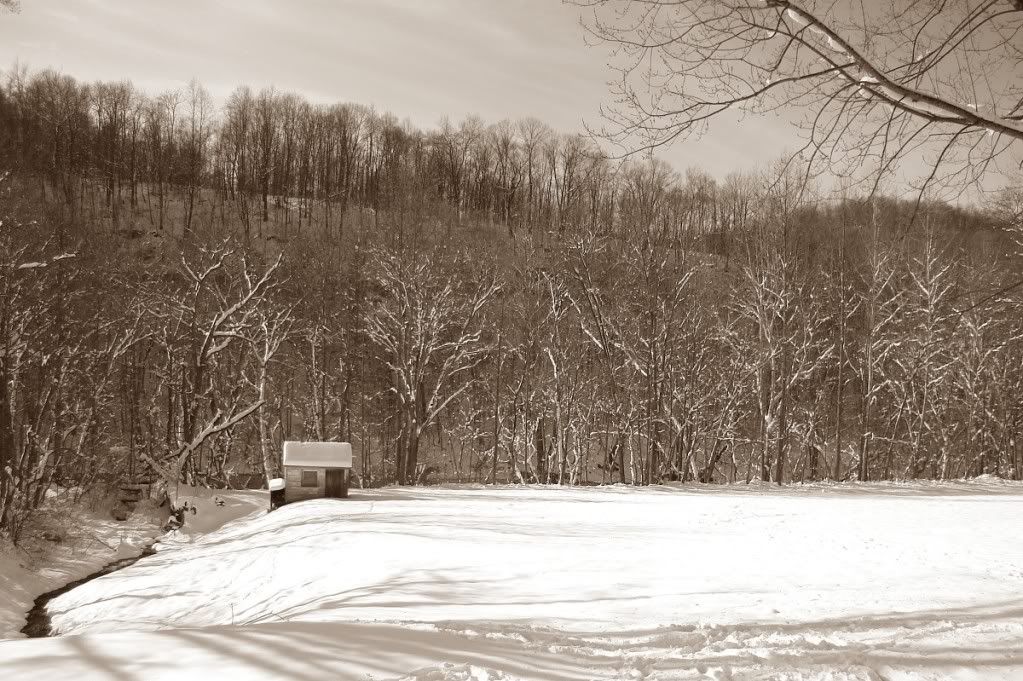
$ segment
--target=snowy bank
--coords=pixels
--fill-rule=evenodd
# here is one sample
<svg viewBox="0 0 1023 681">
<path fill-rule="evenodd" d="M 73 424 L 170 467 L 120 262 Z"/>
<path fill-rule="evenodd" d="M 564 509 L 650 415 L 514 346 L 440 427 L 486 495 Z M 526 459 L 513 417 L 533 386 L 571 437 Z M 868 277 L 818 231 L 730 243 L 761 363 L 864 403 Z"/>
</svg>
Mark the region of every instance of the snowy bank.
<svg viewBox="0 0 1023 681">
<path fill-rule="evenodd" d="M 4 544 L 0 550 L 0 639 L 20 638 L 26 615 L 39 595 L 91 574 L 110 562 L 139 553 L 159 532 L 161 520 L 152 508 L 143 509 L 123 522 L 113 520 L 106 509 L 90 509 L 78 507 L 72 518 L 66 516 L 67 509 L 63 509 L 65 517 L 56 518 L 52 509 L 45 508 L 38 515 L 18 546 Z"/>
<path fill-rule="evenodd" d="M 91 575 L 110 563 L 137 555 L 156 538 L 161 538 L 161 543 L 170 546 L 189 542 L 236 519 L 265 512 L 267 501 L 266 493 L 247 491 L 216 492 L 210 490 L 186 488 L 181 491 L 181 502 L 188 501 L 197 513 L 188 515 L 185 526 L 166 535 L 161 532 L 167 513 L 146 501 L 125 521 L 117 521 L 111 518 L 108 508 L 101 505 L 93 509 L 81 504 L 70 507 L 59 499 L 52 500 L 38 515 L 19 547 L 5 545 L 0 553 L 0 639 L 21 638 L 26 614 L 40 595 Z"/>
</svg>

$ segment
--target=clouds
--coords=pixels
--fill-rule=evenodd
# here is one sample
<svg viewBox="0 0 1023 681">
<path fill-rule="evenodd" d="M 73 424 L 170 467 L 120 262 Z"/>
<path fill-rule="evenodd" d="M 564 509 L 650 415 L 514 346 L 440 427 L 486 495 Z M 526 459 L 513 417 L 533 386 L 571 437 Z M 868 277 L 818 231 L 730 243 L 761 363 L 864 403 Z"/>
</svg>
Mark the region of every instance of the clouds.
<svg viewBox="0 0 1023 681">
<path fill-rule="evenodd" d="M 352 101 L 375 106 L 421 126 L 433 126 L 445 115 L 455 120 L 474 113 L 489 121 L 535 116 L 563 131 L 582 130 L 582 120 L 597 121 L 599 106 L 606 98 L 606 53 L 585 45 L 577 8 L 552 0 L 507 0 L 498 3 L 473 0 L 248 0 L 181 0 L 171 3 L 155 0 L 32 0 L 19 15 L 0 18 L 0 66 L 19 60 L 34 69 L 54 67 L 81 79 L 130 80 L 151 91 L 183 87 L 196 76 L 220 99 L 240 84 L 297 92 L 320 102 Z M 751 165 L 748 151 L 731 142 L 738 132 L 724 123 L 711 131 L 710 147 L 727 150 L 703 162 L 709 171 L 721 176 L 734 167 Z M 697 162 L 693 155 L 700 147 L 679 147 L 667 153 L 680 167 Z"/>
<path fill-rule="evenodd" d="M 0 26 L 0 60 L 20 59 L 36 68 L 55 66 L 83 79 L 129 79 L 169 87 L 179 86 L 196 76 L 216 90 L 219 83 L 269 85 L 331 100 L 352 100 L 376 105 L 422 124 L 433 124 L 444 113 L 456 118 L 475 111 L 489 119 L 537 115 L 564 129 L 578 128 L 583 115 L 595 112 L 604 95 L 605 71 L 599 55 L 584 46 L 574 9 L 546 0 L 518 0 L 506 3 L 478 3 L 465 0 L 437 0 L 427 3 L 404 0 L 302 0 L 285 4 L 266 0 L 184 0 L 179 2 L 88 0 L 72 4 L 55 0 L 35 0 L 19 18 Z M 31 43 L 52 36 L 44 50 Z"/>
</svg>

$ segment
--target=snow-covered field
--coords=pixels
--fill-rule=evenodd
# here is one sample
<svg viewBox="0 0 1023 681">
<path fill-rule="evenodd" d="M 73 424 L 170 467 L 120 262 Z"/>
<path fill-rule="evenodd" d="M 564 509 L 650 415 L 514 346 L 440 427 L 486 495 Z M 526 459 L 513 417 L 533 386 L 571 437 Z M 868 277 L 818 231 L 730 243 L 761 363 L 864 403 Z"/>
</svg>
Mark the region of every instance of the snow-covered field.
<svg viewBox="0 0 1023 681">
<path fill-rule="evenodd" d="M 1023 486 L 991 480 L 956 484 L 666 488 L 453 488 L 354 490 L 349 501 L 305 501 L 269 514 L 251 513 L 216 530 L 164 545 L 158 554 L 65 594 L 51 603 L 54 625 L 69 635 L 50 639 L 0 642 L 0 673 L 4 678 L 145 681 L 156 679 L 541 679 L 552 681 L 603 679 L 1023 679 Z"/>
</svg>

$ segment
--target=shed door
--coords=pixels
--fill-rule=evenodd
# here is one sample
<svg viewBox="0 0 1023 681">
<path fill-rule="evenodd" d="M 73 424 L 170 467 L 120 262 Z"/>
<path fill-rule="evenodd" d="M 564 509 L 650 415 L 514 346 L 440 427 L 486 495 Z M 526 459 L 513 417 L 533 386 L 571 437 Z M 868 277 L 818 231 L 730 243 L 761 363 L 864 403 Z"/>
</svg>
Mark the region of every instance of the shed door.
<svg viewBox="0 0 1023 681">
<path fill-rule="evenodd" d="M 347 497 L 347 478 L 345 469 L 327 469 L 325 473 L 325 497 L 340 498 Z"/>
</svg>

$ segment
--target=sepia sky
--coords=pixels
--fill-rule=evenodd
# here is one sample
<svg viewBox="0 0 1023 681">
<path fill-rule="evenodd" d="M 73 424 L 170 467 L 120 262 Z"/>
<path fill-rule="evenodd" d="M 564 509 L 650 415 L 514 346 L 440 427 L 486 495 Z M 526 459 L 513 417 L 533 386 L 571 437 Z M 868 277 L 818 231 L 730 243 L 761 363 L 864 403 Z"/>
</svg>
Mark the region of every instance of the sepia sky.
<svg viewBox="0 0 1023 681">
<path fill-rule="evenodd" d="M 534 116 L 563 132 L 582 131 L 584 120 L 599 125 L 599 105 L 607 99 L 607 52 L 585 45 L 577 8 L 550 0 L 199 0 L 23 0 L 20 15 L 0 15 L 0 68 L 7 68 L 17 60 L 34 70 L 51 67 L 86 81 L 129 79 L 149 92 L 180 87 L 196 76 L 219 100 L 240 84 L 297 92 L 317 102 L 350 101 L 374 106 L 422 127 L 433 127 L 445 114 L 455 121 L 476 113 L 488 122 Z M 721 178 L 731 170 L 748 168 L 773 159 L 798 142 L 791 126 L 774 117 L 742 121 L 720 119 L 703 139 L 674 146 L 660 154 L 680 170 L 696 165 Z"/>
</svg>

